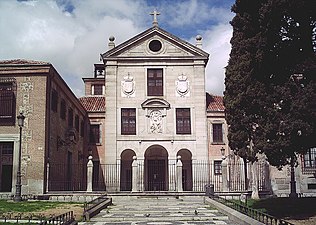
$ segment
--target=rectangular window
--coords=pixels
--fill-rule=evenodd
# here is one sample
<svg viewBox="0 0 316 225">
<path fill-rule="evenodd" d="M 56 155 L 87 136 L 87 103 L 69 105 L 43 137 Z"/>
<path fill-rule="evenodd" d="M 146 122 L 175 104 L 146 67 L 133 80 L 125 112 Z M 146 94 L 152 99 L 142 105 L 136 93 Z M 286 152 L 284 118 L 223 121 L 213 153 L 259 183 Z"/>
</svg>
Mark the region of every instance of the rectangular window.
<svg viewBox="0 0 316 225">
<path fill-rule="evenodd" d="M 304 156 L 304 167 L 307 168 L 315 168 L 316 170 L 316 162 L 315 164 L 316 156 L 316 147 L 314 148 L 309 149 L 305 155 Z"/>
<path fill-rule="evenodd" d="M 148 69 L 147 72 L 147 95 L 150 96 L 163 96 L 163 69 Z"/>
<path fill-rule="evenodd" d="M 90 124 L 90 128 L 89 143 L 92 144 L 97 144 L 101 143 L 100 137 L 101 139 L 100 130 L 100 124 L 92 124 L 91 126 Z"/>
<path fill-rule="evenodd" d="M 121 109 L 121 134 L 124 135 L 136 135 L 136 109 L 132 108 L 124 108 L 126 109 Z"/>
<path fill-rule="evenodd" d="M 96 85 L 93 85 L 93 95 L 102 95 L 103 93 L 103 85 L 98 85 L 100 84 Z"/>
<path fill-rule="evenodd" d="M 217 175 L 221 175 L 222 173 L 222 165 L 221 167 L 222 161 L 220 160 L 215 160 L 214 163 L 214 174 Z"/>
<path fill-rule="evenodd" d="M 80 136 L 83 137 L 84 137 L 85 129 L 85 125 L 83 120 L 81 120 L 80 127 Z"/>
<path fill-rule="evenodd" d="M 16 105 L 15 87 L 15 83 L 13 82 L 0 82 L 0 125 L 7 126 L 15 125 Z"/>
<path fill-rule="evenodd" d="M 14 142 L 0 142 L 0 156 L 1 154 L 4 155 L 11 155 L 13 154 Z"/>
<path fill-rule="evenodd" d="M 64 120 L 66 119 L 66 103 L 64 99 L 62 99 L 60 105 L 60 118 Z"/>
<path fill-rule="evenodd" d="M 214 143 L 223 143 L 223 135 L 222 124 L 212 124 L 212 131 L 213 139 L 212 139 Z"/>
<path fill-rule="evenodd" d="M 73 127 L 73 110 L 74 109 L 70 108 L 68 110 L 68 127 L 71 128 Z"/>
<path fill-rule="evenodd" d="M 177 109 L 176 110 L 176 133 L 179 134 L 191 134 L 191 124 L 190 113 L 190 109 L 188 108 L 179 108 Z"/>
<path fill-rule="evenodd" d="M 58 95 L 57 91 L 53 89 L 52 92 L 51 107 L 52 111 L 57 112 L 58 100 Z"/>
<path fill-rule="evenodd" d="M 78 133 L 79 131 L 79 116 L 77 115 L 75 115 L 75 128 Z"/>
</svg>

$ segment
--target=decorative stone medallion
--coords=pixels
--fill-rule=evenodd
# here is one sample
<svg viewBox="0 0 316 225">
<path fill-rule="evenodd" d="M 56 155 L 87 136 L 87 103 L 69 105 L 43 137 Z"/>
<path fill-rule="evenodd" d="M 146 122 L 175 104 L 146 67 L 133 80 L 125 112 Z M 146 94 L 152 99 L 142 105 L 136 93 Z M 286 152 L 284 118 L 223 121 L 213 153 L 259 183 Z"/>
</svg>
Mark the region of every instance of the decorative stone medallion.
<svg viewBox="0 0 316 225">
<path fill-rule="evenodd" d="M 186 77 L 183 73 L 182 75 L 178 76 L 178 80 L 176 82 L 176 95 L 182 97 L 188 96 L 189 94 L 189 81 L 187 79 L 187 75 Z"/>
<path fill-rule="evenodd" d="M 124 76 L 123 81 L 121 81 L 122 97 L 135 97 L 135 82 L 133 77 L 129 75 L 131 74 L 129 72 L 127 76 Z"/>
<path fill-rule="evenodd" d="M 150 133 L 162 133 L 162 113 L 158 110 L 155 110 L 151 111 L 149 116 L 150 118 Z"/>
</svg>

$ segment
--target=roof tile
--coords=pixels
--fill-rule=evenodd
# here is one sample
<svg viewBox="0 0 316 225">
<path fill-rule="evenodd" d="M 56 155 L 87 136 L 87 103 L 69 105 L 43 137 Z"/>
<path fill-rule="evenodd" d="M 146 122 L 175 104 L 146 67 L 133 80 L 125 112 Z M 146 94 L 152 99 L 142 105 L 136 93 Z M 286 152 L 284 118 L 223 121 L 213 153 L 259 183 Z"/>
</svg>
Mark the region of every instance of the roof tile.
<svg viewBox="0 0 316 225">
<path fill-rule="evenodd" d="M 86 96 L 79 98 L 79 99 L 84 108 L 89 112 L 104 112 L 105 110 L 105 97 L 101 96 Z"/>
<path fill-rule="evenodd" d="M 225 108 L 223 102 L 223 96 L 219 96 L 211 95 L 207 93 L 207 110 L 210 111 L 225 111 Z"/>
</svg>

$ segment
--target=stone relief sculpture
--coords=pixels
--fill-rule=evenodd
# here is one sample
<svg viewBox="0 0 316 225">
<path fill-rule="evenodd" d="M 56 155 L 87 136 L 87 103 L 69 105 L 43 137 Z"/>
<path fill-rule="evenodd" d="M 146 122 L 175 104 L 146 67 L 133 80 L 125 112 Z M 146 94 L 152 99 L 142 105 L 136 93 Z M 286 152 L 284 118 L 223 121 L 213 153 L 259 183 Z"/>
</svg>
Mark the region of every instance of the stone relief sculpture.
<svg viewBox="0 0 316 225">
<path fill-rule="evenodd" d="M 24 128 L 22 132 L 22 152 L 21 173 L 22 177 L 26 176 L 27 167 L 30 161 L 29 151 L 28 147 L 28 143 L 32 140 L 32 130 L 29 129 L 29 117 L 32 116 L 34 107 L 30 100 L 30 95 L 34 88 L 34 83 L 32 82 L 30 77 L 25 77 L 23 82 L 21 82 L 20 87 L 23 98 L 22 105 L 19 106 L 19 112 L 23 112 L 23 113 L 25 117 L 24 124 Z"/>
<path fill-rule="evenodd" d="M 189 81 L 187 79 L 187 75 L 186 77 L 183 73 L 182 75 L 178 76 L 178 80 L 176 82 L 176 92 L 177 96 L 185 97 L 185 96 L 189 95 Z"/>
<path fill-rule="evenodd" d="M 123 81 L 121 81 L 122 95 L 122 97 L 135 97 L 135 82 L 133 77 L 129 75 L 131 74 L 129 72 L 127 76 L 124 76 Z"/>
<path fill-rule="evenodd" d="M 150 114 L 150 133 L 162 133 L 162 113 L 158 110 L 153 110 Z"/>
</svg>

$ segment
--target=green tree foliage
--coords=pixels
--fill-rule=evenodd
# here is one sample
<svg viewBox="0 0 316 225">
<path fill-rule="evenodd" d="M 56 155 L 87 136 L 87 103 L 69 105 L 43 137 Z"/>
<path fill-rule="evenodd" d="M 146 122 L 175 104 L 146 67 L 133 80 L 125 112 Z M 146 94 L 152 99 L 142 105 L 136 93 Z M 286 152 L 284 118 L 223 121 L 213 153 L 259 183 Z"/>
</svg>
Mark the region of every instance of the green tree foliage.
<svg viewBox="0 0 316 225">
<path fill-rule="evenodd" d="M 231 149 L 241 156 L 254 161 L 257 152 L 264 152 L 271 164 L 280 167 L 290 163 L 290 159 L 296 159 L 296 153 L 305 153 L 308 148 L 316 146 L 315 122 L 316 118 L 316 96 L 315 92 L 316 68 L 316 1 L 312 0 L 237 0 L 232 9 L 236 14 L 231 23 L 233 27 L 233 36 L 231 40 L 232 48 L 229 63 L 226 71 L 224 103 L 226 108 L 226 118 L 229 125 L 228 139 Z"/>
</svg>

